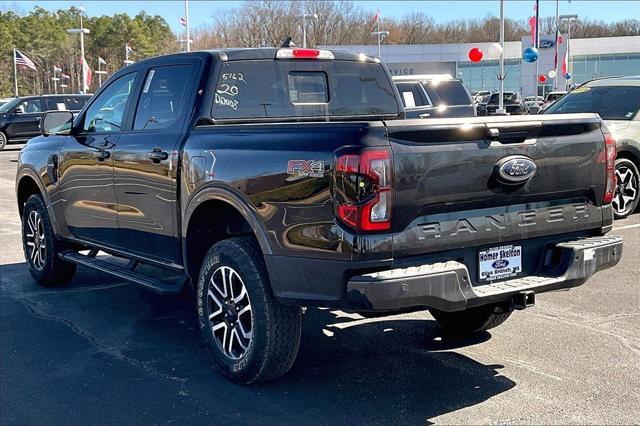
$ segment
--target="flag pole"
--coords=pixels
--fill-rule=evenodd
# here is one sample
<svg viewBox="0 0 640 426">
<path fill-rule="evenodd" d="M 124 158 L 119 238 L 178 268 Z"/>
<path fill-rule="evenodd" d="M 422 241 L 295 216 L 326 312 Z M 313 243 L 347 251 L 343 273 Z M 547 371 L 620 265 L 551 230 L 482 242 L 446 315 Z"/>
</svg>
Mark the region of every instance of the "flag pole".
<svg viewBox="0 0 640 426">
<path fill-rule="evenodd" d="M 535 0 L 535 19 L 536 17 L 535 26 L 535 35 L 534 46 L 538 51 L 539 47 L 539 0 Z M 539 62 L 540 61 L 536 60 L 535 84 L 536 89 L 535 91 L 536 101 L 539 94 L 539 75 L 538 77 L 539 71 Z M 543 95 L 544 97 L 544 92 Z"/>
<path fill-rule="evenodd" d="M 190 26 L 189 13 L 189 9 L 188 0 L 185 0 L 184 3 L 185 10 L 186 28 L 186 52 L 190 52 L 191 51 L 190 44 Z"/>
<path fill-rule="evenodd" d="M 555 41 L 555 45 L 556 55 L 555 53 L 556 61 L 555 65 L 556 77 L 552 80 L 554 80 L 554 90 L 558 91 L 559 71 L 559 62 L 558 57 L 559 49 L 558 45 L 560 28 L 559 17 L 559 0 L 556 0 L 556 15 L 555 20 L 556 28 Z"/>
<path fill-rule="evenodd" d="M 506 112 L 504 108 L 504 77 L 505 79 L 504 70 L 504 47 L 505 31 L 504 8 L 504 0 L 500 0 L 500 44 L 502 48 L 499 60 L 500 77 L 499 96 L 499 103 L 498 107 L 497 114 L 505 114 Z"/>
<path fill-rule="evenodd" d="M 18 89 L 17 71 L 16 54 L 16 50 L 14 45 L 13 48 L 13 52 L 14 72 L 14 80 L 15 92 L 15 96 L 17 97 L 19 96 Z"/>
</svg>

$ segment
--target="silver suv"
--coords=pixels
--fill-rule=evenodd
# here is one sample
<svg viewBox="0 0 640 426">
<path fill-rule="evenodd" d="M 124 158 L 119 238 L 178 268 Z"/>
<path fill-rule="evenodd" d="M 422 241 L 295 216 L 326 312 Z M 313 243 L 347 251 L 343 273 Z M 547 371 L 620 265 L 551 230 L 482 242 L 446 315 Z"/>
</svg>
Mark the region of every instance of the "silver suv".
<svg viewBox="0 0 640 426">
<path fill-rule="evenodd" d="M 617 184 L 616 193 L 612 203 L 615 218 L 624 218 L 635 211 L 640 200 L 640 76 L 605 78 L 586 82 L 559 99 L 543 112 L 551 114 L 587 112 L 598 113 L 605 122 L 617 142 L 617 151 L 616 170 Z"/>
</svg>

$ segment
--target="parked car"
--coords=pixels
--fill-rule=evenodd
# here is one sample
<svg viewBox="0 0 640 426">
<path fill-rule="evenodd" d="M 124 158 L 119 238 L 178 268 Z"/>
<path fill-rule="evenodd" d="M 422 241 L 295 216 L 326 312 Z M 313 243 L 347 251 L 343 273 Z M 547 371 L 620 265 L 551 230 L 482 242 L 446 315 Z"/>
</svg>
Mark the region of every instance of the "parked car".
<svg viewBox="0 0 640 426">
<path fill-rule="evenodd" d="M 424 118 L 455 117 L 476 116 L 473 99 L 461 80 L 452 78 L 449 74 L 445 75 L 422 75 L 394 76 L 393 79 L 400 93 L 405 112 L 407 118 Z"/>
<path fill-rule="evenodd" d="M 118 70 L 74 119 L 72 112 L 54 111 L 43 115 L 43 134 L 20 151 L 16 183 L 26 264 L 35 280 L 46 287 L 68 283 L 78 264 L 119 277 L 161 294 L 175 294 L 192 284 L 200 329 L 207 348 L 225 376 L 242 383 L 255 383 L 282 376 L 295 360 L 301 336 L 301 306 L 321 306 L 377 314 L 428 308 L 446 333 L 464 335 L 494 327 L 507 320 L 513 310 L 533 306 L 536 294 L 581 285 L 596 272 L 616 265 L 622 254 L 622 238 L 606 235 L 612 226 L 611 205 L 615 143 L 596 114 L 519 117 L 466 117 L 405 120 L 401 98 L 385 65 L 376 59 L 344 51 L 291 48 L 259 48 L 193 52 L 146 59 Z M 124 114 L 105 117 L 104 111 L 124 102 Z M 97 255 L 99 250 L 130 261 L 122 263 Z"/>
<path fill-rule="evenodd" d="M 481 91 L 476 91 L 472 93 L 472 97 L 474 101 L 476 104 L 481 102 L 485 97 L 491 94 L 491 92 L 486 90 L 479 90 Z"/>
<path fill-rule="evenodd" d="M 89 95 L 70 95 L 41 95 L 12 98 L 4 104 L 0 106 L 0 150 L 4 149 L 7 143 L 14 142 L 23 142 L 31 138 L 40 134 L 40 120 L 44 112 L 52 110 L 62 110 L 79 111 L 85 104 L 90 97 Z"/>
<path fill-rule="evenodd" d="M 519 93 L 509 91 L 505 91 L 503 95 L 505 111 L 511 115 L 519 115 L 524 114 L 525 110 L 524 104 Z M 498 109 L 499 105 L 499 93 L 495 92 L 483 99 L 476 107 L 478 115 L 494 115 Z"/>
<path fill-rule="evenodd" d="M 599 114 L 616 139 L 618 154 L 615 173 L 617 178 L 616 193 L 612 202 L 615 218 L 623 218 L 637 210 L 640 198 L 640 76 L 605 78 L 587 82 L 570 92 L 548 108 L 544 113 L 553 114 L 584 112 L 593 112 Z"/>
<path fill-rule="evenodd" d="M 544 98 L 541 96 L 529 96 L 525 97 L 524 101 L 525 113 L 530 114 L 537 114 L 541 108 L 544 102 Z"/>
<path fill-rule="evenodd" d="M 554 91 L 547 93 L 547 94 L 539 112 L 541 112 L 552 105 L 553 103 L 567 94 L 567 91 Z"/>
</svg>

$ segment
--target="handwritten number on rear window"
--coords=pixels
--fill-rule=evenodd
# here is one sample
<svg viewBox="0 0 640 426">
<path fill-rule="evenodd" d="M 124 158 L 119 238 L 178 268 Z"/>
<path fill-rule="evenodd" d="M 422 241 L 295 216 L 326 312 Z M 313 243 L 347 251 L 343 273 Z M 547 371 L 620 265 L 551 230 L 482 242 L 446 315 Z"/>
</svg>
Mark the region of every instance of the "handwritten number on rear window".
<svg viewBox="0 0 640 426">
<path fill-rule="evenodd" d="M 246 85 L 246 82 L 242 73 L 223 73 L 221 78 L 225 81 L 232 80 L 241 81 L 245 83 Z"/>
<path fill-rule="evenodd" d="M 216 91 L 217 93 L 222 94 L 227 94 L 231 96 L 236 96 L 239 92 L 237 86 L 235 86 L 223 83 L 219 85 L 219 87 Z"/>
</svg>

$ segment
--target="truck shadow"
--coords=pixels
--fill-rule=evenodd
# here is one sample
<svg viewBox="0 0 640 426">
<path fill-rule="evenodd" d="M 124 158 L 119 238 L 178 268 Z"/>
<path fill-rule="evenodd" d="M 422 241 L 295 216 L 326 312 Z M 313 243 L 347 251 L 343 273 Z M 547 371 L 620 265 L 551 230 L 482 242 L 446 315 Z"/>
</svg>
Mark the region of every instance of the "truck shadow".
<svg viewBox="0 0 640 426">
<path fill-rule="evenodd" d="M 47 357 L 47 351 L 59 353 L 68 347 L 74 362 L 105 372 L 103 382 L 84 389 L 73 407 L 87 424 L 103 422 L 105 418 L 96 418 L 92 407 L 107 387 L 111 394 L 120 393 L 123 400 L 135 393 L 140 412 L 153 412 L 152 416 L 138 419 L 131 413 L 117 414 L 122 401 L 113 398 L 99 402 L 105 410 L 113 404 L 112 421 L 161 423 L 186 417 L 193 423 L 211 423 L 213 414 L 216 424 L 262 422 L 268 424 L 291 422 L 321 424 L 349 423 L 354 424 L 422 424 L 438 416 L 480 403 L 515 386 L 515 382 L 500 374 L 501 365 L 486 365 L 456 351 L 460 347 L 481 344 L 492 337 L 488 332 L 464 341 L 443 339 L 436 324 L 426 312 L 367 320 L 338 311 L 310 308 L 304 316 L 302 341 L 298 357 L 290 372 L 280 380 L 259 386 L 239 386 L 225 380 L 212 365 L 201 339 L 194 307 L 194 296 L 189 292 L 176 297 L 162 297 L 82 268 L 70 286 L 63 289 L 42 289 L 32 282 L 24 264 L 0 265 L 2 303 L 19 302 L 39 320 L 53 320 L 53 326 L 70 336 L 68 341 L 75 341 L 79 334 L 84 340 L 72 347 L 64 341 L 33 349 L 33 355 L 22 352 L 27 371 L 15 371 L 16 375 L 44 376 L 43 383 L 51 383 L 50 370 L 28 361 L 31 356 Z M 62 396 L 43 386 L 29 399 L 33 414 L 67 402 Z M 19 351 L 20 337 L 10 331 L 21 318 L 4 315 L 0 330 L 5 338 L 2 353 Z M 55 377 L 56 386 L 77 388 L 82 376 Z M 105 360 L 96 365 L 95 352 L 104 353 Z M 20 394 L 24 389 L 8 389 L 13 395 Z M 144 392 L 144 387 L 153 387 L 153 393 Z M 44 333 L 35 328 L 32 333 Z"/>
</svg>

